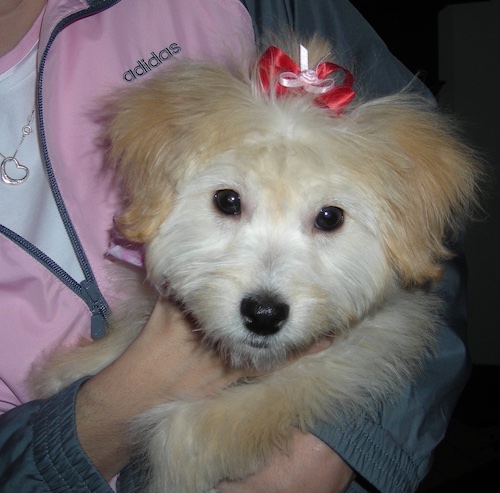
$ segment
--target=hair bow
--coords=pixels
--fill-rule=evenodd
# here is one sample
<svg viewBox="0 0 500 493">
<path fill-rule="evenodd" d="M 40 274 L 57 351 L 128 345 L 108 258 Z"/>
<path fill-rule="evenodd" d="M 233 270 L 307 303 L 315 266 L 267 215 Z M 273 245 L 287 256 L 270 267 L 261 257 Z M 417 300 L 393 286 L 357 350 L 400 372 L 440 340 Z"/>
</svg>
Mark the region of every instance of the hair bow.
<svg viewBox="0 0 500 493">
<path fill-rule="evenodd" d="M 315 99 L 319 105 L 328 107 L 338 113 L 356 96 L 353 89 L 354 77 L 348 70 L 334 63 L 320 61 L 314 69 L 310 69 L 308 65 L 308 53 L 306 48 L 300 45 L 300 66 L 295 63 L 288 55 L 275 46 L 269 47 L 261 56 L 257 64 L 261 83 L 264 91 L 269 92 L 272 84 L 274 84 L 274 91 L 277 96 L 281 96 L 287 93 L 289 89 L 297 89 L 317 95 Z M 339 72 L 343 74 L 343 81 L 338 85 L 333 75 Z"/>
</svg>

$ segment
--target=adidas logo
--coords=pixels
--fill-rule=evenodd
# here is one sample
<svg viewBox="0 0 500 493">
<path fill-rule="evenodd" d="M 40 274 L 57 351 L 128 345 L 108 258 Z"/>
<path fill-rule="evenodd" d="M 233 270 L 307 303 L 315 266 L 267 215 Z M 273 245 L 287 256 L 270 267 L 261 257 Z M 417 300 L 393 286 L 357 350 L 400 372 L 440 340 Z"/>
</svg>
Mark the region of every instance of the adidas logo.
<svg viewBox="0 0 500 493">
<path fill-rule="evenodd" d="M 137 65 L 132 69 L 127 70 L 123 74 L 123 80 L 127 82 L 131 82 L 151 71 L 181 51 L 181 47 L 176 43 L 172 43 L 167 47 L 156 53 L 151 51 L 151 57 L 146 61 L 144 58 L 137 61 Z"/>
</svg>

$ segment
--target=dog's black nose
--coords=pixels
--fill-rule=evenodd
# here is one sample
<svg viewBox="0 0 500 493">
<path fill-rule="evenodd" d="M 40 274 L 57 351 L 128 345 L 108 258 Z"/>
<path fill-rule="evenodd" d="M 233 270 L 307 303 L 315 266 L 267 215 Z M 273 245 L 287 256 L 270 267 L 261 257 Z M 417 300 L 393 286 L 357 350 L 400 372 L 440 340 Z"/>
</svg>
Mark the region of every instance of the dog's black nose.
<svg viewBox="0 0 500 493">
<path fill-rule="evenodd" d="M 270 296 L 256 296 L 246 297 L 241 301 L 240 309 L 246 328 L 257 335 L 269 335 L 277 333 L 281 329 L 289 314 L 289 305 L 277 300 Z"/>
</svg>

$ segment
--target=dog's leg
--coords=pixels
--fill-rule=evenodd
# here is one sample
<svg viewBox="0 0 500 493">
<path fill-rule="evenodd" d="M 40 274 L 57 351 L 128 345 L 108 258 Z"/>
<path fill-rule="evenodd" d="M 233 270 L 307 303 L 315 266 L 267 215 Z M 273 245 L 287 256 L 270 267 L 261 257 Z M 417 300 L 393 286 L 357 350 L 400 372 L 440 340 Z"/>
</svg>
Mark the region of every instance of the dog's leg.
<svg viewBox="0 0 500 493">
<path fill-rule="evenodd" d="M 27 383 L 35 398 L 46 398 L 51 396 L 82 377 L 94 375 L 107 366 L 119 356 L 131 342 L 123 337 L 124 333 L 116 331 L 103 339 L 93 342 L 84 341 L 77 347 L 65 348 L 58 348 L 51 353 L 48 358 L 34 365 L 28 378 Z"/>
<path fill-rule="evenodd" d="M 271 456 L 276 449 L 287 451 L 294 426 L 306 429 L 313 422 L 313 413 L 310 409 L 310 395 L 316 393 L 316 401 L 323 398 L 309 382 L 300 383 L 295 376 L 296 370 L 288 376 L 285 368 L 279 375 L 266 378 L 255 384 L 251 383 L 230 389 L 213 398 L 197 401 L 161 405 L 140 416 L 135 422 L 135 434 L 151 468 L 151 480 L 147 493 L 191 493 L 216 492 L 216 485 L 223 480 L 240 480 L 257 471 Z"/>
<path fill-rule="evenodd" d="M 102 339 L 92 342 L 84 340 L 77 347 L 58 347 L 46 356 L 42 357 L 39 362 L 34 364 L 27 380 L 27 385 L 35 398 L 45 398 L 51 396 L 82 377 L 96 374 L 120 356 L 135 338 L 142 327 L 142 321 L 134 324 L 128 323 L 122 327 L 118 324 Z"/>
<path fill-rule="evenodd" d="M 68 347 L 57 347 L 48 353 L 42 355 L 32 368 L 26 383 L 34 398 L 45 398 L 51 396 L 82 377 L 94 375 L 103 369 L 120 356 L 137 336 L 147 321 L 156 300 L 156 295 L 143 281 L 141 276 L 138 281 L 135 274 L 131 274 L 127 272 L 129 282 L 135 281 L 134 302 L 117 306 L 116 315 L 110 322 L 106 336 L 95 341 L 82 340 L 79 345 Z"/>
</svg>

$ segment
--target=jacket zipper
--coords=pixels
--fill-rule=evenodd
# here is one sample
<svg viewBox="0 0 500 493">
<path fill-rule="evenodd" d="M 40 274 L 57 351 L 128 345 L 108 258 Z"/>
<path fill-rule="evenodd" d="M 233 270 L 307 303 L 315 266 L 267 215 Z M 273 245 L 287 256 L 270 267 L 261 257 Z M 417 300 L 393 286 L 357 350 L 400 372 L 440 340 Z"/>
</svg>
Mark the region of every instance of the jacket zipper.
<svg viewBox="0 0 500 493">
<path fill-rule="evenodd" d="M 60 21 L 53 31 L 41 58 L 37 82 L 37 105 L 40 141 L 43 152 L 43 157 L 54 199 L 75 254 L 84 275 L 85 280 L 79 283 L 75 280 L 53 260 L 31 243 L 6 227 L 0 225 L 0 232 L 17 244 L 43 265 L 71 290 L 84 300 L 91 312 L 91 338 L 98 339 L 105 335 L 106 326 L 110 311 L 107 303 L 98 286 L 87 257 L 69 216 L 58 187 L 48 153 L 45 136 L 42 103 L 42 82 L 45 65 L 49 50 L 56 36 L 69 24 L 76 20 L 98 12 L 116 4 L 120 0 L 89 0 L 89 8 L 75 13 Z"/>
<path fill-rule="evenodd" d="M 97 287 L 97 284 L 91 280 L 86 279 L 80 283 L 75 280 L 53 260 L 27 240 L 3 225 L 0 225 L 0 232 L 15 243 L 33 257 L 52 273 L 71 290 L 86 302 L 92 314 L 91 319 L 91 335 L 93 339 L 97 339 L 105 335 L 105 326 L 109 309 L 106 302 Z"/>
</svg>

